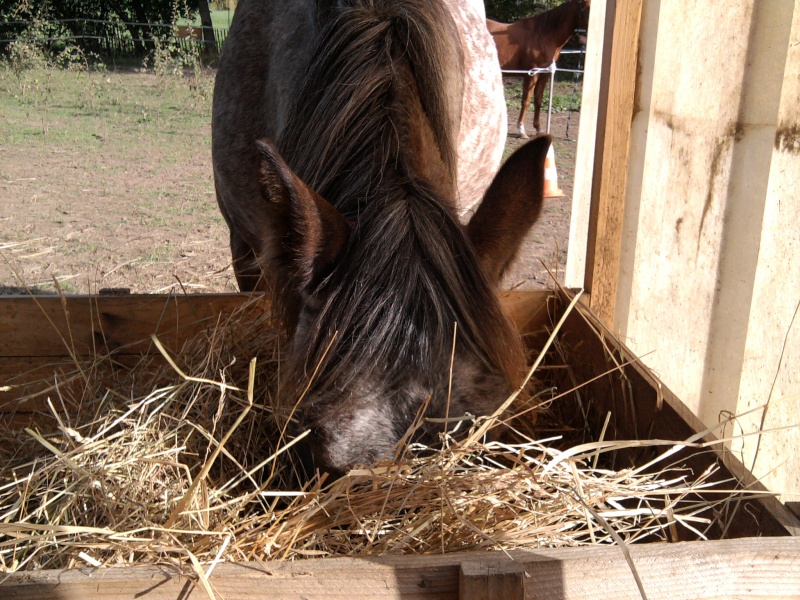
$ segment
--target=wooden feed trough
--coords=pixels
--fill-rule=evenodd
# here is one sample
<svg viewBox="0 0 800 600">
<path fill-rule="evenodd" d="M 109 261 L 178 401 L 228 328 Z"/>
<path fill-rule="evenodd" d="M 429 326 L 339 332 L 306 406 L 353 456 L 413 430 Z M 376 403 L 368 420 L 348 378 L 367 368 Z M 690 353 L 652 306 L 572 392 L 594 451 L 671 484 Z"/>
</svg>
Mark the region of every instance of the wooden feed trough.
<svg viewBox="0 0 800 600">
<path fill-rule="evenodd" d="M 457 552 L 441 555 L 338 558 L 218 564 L 207 582 L 210 589 L 167 564 L 104 568 L 84 567 L 61 570 L 24 571 L 2 576 L 2 598 L 204 598 L 212 591 L 219 598 L 641 598 L 631 563 L 648 598 L 800 597 L 800 544 L 798 519 L 771 495 L 748 495 L 713 510 L 736 513 L 719 520 L 729 525 L 723 541 L 682 541 L 686 533 L 673 535 L 673 543 L 633 544 L 623 548 L 612 546 L 481 552 Z M 185 341 L 206 330 L 251 299 L 244 295 L 145 296 L 6 297 L 0 300 L 0 409 L 6 428 L 17 429 L 40 423 L 46 414 L 46 400 L 61 370 L 73 368 L 78 357 L 110 354 L 120 367 L 137 363 L 142 355 L 158 353 L 149 337 L 155 332 L 168 350 L 176 353 Z M 706 428 L 579 303 L 566 317 L 556 340 L 571 367 L 570 371 L 555 369 L 547 385 L 573 387 L 575 379 L 587 383 L 580 388 L 585 420 L 594 437 L 607 424 L 603 439 L 688 440 Z M 505 306 L 534 348 L 542 345 L 549 329 L 564 313 L 570 297 L 542 292 L 510 292 L 504 298 Z M 763 490 L 738 460 L 717 443 L 701 448 L 685 447 L 673 458 L 698 473 L 718 462 L 717 479 L 732 479 L 751 492 Z M 616 451 L 615 467 L 644 464 L 655 452 L 652 446 Z M 0 525 L 0 551 L 15 542 Z M 256 300 L 251 310 L 266 309 L 265 300 Z M 714 435 L 706 432 L 696 442 L 713 441 Z M 722 533 L 713 527 L 707 535 L 718 538 Z"/>
</svg>

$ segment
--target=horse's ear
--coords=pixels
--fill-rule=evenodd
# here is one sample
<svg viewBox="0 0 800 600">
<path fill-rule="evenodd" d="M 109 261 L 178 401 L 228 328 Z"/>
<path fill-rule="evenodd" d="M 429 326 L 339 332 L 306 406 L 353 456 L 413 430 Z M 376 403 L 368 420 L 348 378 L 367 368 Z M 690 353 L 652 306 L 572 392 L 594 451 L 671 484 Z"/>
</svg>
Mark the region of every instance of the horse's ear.
<svg viewBox="0 0 800 600">
<path fill-rule="evenodd" d="M 270 231 L 264 232 L 265 238 L 261 258 L 266 269 L 274 269 L 300 293 L 310 293 L 322 279 L 327 275 L 348 242 L 351 228 L 339 211 L 298 178 L 281 157 L 273 144 L 267 141 L 258 141 L 258 147 L 261 157 L 261 176 L 262 192 L 270 210 Z"/>
<path fill-rule="evenodd" d="M 540 214 L 543 202 L 544 188 L 544 168 L 546 156 L 552 140 L 549 136 L 540 136 L 521 147 L 504 163 L 492 182 L 475 214 L 467 226 L 468 236 L 476 251 L 486 274 L 493 283 L 499 282 L 503 274 L 515 257 L 524 238 Z"/>
</svg>

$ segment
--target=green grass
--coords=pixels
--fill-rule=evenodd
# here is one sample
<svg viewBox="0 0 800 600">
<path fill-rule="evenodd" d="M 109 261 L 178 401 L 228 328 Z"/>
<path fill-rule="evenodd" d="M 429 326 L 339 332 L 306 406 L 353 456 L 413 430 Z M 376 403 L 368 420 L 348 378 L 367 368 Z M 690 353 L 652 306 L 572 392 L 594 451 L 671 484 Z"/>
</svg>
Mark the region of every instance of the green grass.
<svg viewBox="0 0 800 600">
<path fill-rule="evenodd" d="M 96 147 L 102 145 L 113 135 L 115 145 L 124 148 L 141 145 L 143 139 L 154 145 L 167 144 L 176 145 L 185 131 L 207 130 L 210 119 L 212 77 L 208 75 L 186 78 L 144 78 L 140 74 L 125 72 L 79 72 L 54 69 L 35 69 L 23 71 L 18 77 L 11 69 L 0 68 L 0 143 L 6 147 L 23 147 L 62 144 L 66 146 Z M 179 152 L 174 155 L 174 160 L 181 160 Z"/>
<path fill-rule="evenodd" d="M 580 110 L 581 103 L 582 87 L 581 83 L 575 84 L 571 74 L 556 75 L 555 88 L 553 96 L 553 112 L 562 112 L 570 110 Z M 522 77 L 512 77 L 506 76 L 504 80 L 506 101 L 510 109 L 518 110 L 522 95 Z M 548 82 L 543 97 L 542 109 L 546 110 L 548 105 L 550 90 L 550 86 Z"/>
<path fill-rule="evenodd" d="M 73 198 L 81 196 L 81 189 L 86 188 L 89 198 L 101 203 L 110 196 L 118 206 L 120 197 L 136 198 L 136 204 L 127 208 L 128 214 L 147 228 L 164 228 L 176 223 L 187 228 L 209 225 L 219 221 L 218 211 L 211 195 L 210 132 L 213 71 L 200 71 L 183 76 L 159 76 L 134 70 L 79 72 L 51 68 L 26 70 L 17 75 L 12 69 L 0 67 L 0 150 L 13 156 L 52 157 L 38 160 L 48 172 L 38 178 L 43 180 L 65 170 L 72 179 L 64 184 Z M 57 214 L 50 221 L 68 226 L 70 219 Z M 74 173 L 86 173 L 83 185 Z M 197 166 L 208 177 L 197 178 Z M 196 168 L 187 176 L 187 164 Z"/>
</svg>

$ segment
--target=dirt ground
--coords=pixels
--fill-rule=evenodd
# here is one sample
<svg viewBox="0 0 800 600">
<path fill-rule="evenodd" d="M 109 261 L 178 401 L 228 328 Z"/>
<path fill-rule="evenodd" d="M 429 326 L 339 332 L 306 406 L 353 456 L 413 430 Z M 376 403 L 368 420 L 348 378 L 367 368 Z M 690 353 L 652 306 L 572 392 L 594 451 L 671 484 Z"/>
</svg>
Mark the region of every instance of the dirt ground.
<svg viewBox="0 0 800 600">
<path fill-rule="evenodd" d="M 515 263 L 505 277 L 504 288 L 538 289 L 552 286 L 551 273 L 562 281 L 566 262 L 569 234 L 573 185 L 578 132 L 579 112 L 568 113 L 556 113 L 552 115 L 550 133 L 553 137 L 553 142 L 559 187 L 564 193 L 563 197 L 546 199 L 539 219 L 526 238 Z M 516 132 L 516 120 L 518 116 L 518 106 L 509 105 L 509 131 L 506 144 L 507 150 L 518 147 L 527 141 L 519 138 Z M 525 115 L 526 130 L 532 133 L 532 110 Z M 545 126 L 547 114 L 543 111 L 540 122 Z"/>
<path fill-rule="evenodd" d="M 54 280 L 65 293 L 95 293 L 104 288 L 128 288 L 133 292 L 223 292 L 236 290 L 228 250 L 227 229 L 217 209 L 214 196 L 210 157 L 210 122 L 189 132 L 175 132 L 174 141 L 159 141 L 116 148 L 114 130 L 104 131 L 102 124 L 86 138 L 90 141 L 72 146 L 54 143 L 0 143 L 0 293 L 21 293 L 27 287 L 42 292 L 54 291 Z M 541 218 L 526 240 L 518 261 L 506 278 L 505 287 L 538 288 L 547 286 L 549 278 L 542 262 L 562 274 L 567 251 L 573 171 L 578 125 L 578 113 L 553 114 L 552 130 L 559 180 L 564 197 L 547 200 Z M 162 144 L 187 144 L 190 151 L 173 158 Z M 523 143 L 511 125 L 507 144 L 510 150 Z M 509 107 L 509 125 L 516 121 L 518 106 Z M 59 125 L 53 119 L 43 126 L 45 133 Z M 527 115 L 527 129 L 532 132 L 531 114 Z M 569 140 L 565 134 L 569 121 Z"/>
</svg>

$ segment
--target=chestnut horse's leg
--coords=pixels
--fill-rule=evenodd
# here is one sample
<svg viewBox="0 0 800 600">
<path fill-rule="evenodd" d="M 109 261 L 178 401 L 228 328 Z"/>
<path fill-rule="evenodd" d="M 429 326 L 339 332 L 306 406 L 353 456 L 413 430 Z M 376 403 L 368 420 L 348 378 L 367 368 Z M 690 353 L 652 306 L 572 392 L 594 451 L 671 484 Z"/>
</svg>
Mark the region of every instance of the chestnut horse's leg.
<svg viewBox="0 0 800 600">
<path fill-rule="evenodd" d="M 528 138 L 524 125 L 524 116 L 531 99 L 531 95 L 538 77 L 526 75 L 523 78 L 523 86 L 521 106 L 517 127 L 521 138 Z"/>
<path fill-rule="evenodd" d="M 534 113 L 533 124 L 536 134 L 543 133 L 540 124 L 540 114 L 543 98 L 543 92 L 549 80 L 549 76 L 537 76 L 537 78 L 534 89 Z"/>
</svg>

